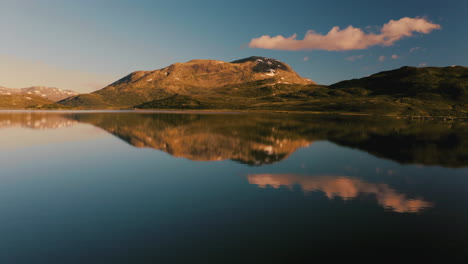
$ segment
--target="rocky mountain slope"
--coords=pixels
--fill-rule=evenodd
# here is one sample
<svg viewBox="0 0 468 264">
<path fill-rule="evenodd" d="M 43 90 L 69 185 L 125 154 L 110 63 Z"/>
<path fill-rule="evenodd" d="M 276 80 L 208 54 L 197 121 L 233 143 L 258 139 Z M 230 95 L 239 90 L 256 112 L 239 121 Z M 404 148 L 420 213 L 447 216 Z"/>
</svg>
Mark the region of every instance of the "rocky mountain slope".
<svg viewBox="0 0 468 264">
<path fill-rule="evenodd" d="M 32 95 L 40 97 L 52 101 L 59 101 L 71 96 L 75 96 L 79 94 L 79 93 L 69 90 L 63 90 L 56 88 L 52 87 L 36 86 L 31 87 L 18 89 L 10 88 L 0 87 L 0 95 L 22 95 L 31 97 Z"/>
<path fill-rule="evenodd" d="M 254 97 L 259 93 L 264 93 L 259 89 L 279 85 L 307 85 L 314 84 L 313 81 L 301 77 L 286 64 L 277 60 L 263 57 L 252 57 L 230 62 L 211 60 L 194 60 L 184 63 L 176 63 L 162 69 L 151 71 L 140 71 L 134 72 L 98 91 L 70 98 L 59 102 L 61 105 L 75 107 L 131 107 L 156 100 L 167 98 L 177 95 L 183 95 L 206 100 L 217 99 L 221 96 L 232 97 Z M 283 92 L 280 88 L 277 92 Z"/>
</svg>

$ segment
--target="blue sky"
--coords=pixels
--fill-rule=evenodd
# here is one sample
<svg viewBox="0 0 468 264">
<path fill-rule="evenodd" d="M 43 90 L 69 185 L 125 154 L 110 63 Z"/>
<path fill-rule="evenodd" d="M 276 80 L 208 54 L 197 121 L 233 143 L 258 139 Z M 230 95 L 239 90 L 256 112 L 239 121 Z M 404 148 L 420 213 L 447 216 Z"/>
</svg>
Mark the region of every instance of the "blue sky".
<svg viewBox="0 0 468 264">
<path fill-rule="evenodd" d="M 202 1 L 174 0 L 170 1 L 144 0 L 0 0 L 0 86 L 19 88 L 34 85 L 44 85 L 87 92 L 101 88 L 113 81 L 133 71 L 158 69 L 175 62 L 184 62 L 193 59 L 213 59 L 229 61 L 254 55 L 276 58 L 287 63 L 303 76 L 322 84 L 329 84 L 345 79 L 361 77 L 384 70 L 394 69 L 405 65 L 420 66 L 431 66 L 468 65 L 467 34 L 468 19 L 466 13 L 468 1 L 460 0 L 437 1 L 433 0 L 381 1 L 340 1 L 336 0 L 316 1 L 252 1 Z M 372 32 L 376 33 L 391 20 L 405 18 L 422 18 L 441 27 L 425 34 L 416 32 L 409 37 L 404 37 L 387 46 L 374 45 L 361 49 L 332 51 L 322 50 L 291 50 L 252 48 L 248 45 L 252 39 L 267 35 L 288 37 L 297 33 L 297 39 L 302 39 L 309 29 L 324 35 L 337 25 L 342 29 L 351 25 L 367 33 Z"/>
</svg>

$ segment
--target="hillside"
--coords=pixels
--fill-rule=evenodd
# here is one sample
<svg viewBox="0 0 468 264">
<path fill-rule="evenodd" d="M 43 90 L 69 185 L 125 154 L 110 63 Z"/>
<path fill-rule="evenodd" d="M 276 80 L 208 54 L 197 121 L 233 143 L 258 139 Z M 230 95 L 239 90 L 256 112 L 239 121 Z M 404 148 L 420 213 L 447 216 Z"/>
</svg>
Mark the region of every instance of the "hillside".
<svg viewBox="0 0 468 264">
<path fill-rule="evenodd" d="M 302 78 L 286 64 L 277 60 L 261 57 L 251 57 L 245 59 L 229 62 L 210 60 L 194 60 L 184 63 L 176 63 L 162 69 L 151 71 L 140 71 L 134 72 L 102 89 L 92 93 L 77 96 L 60 101 L 59 104 L 66 106 L 88 108 L 94 108 L 131 107 L 152 101 L 159 100 L 177 95 L 200 97 L 206 100 L 218 100 L 222 97 L 230 98 L 241 97 L 255 97 L 259 94 L 265 93 L 262 88 L 281 84 L 286 85 L 305 85 L 314 84 L 311 80 Z"/>
<path fill-rule="evenodd" d="M 53 103 L 53 101 L 43 98 L 42 96 L 32 95 L 17 94 L 5 95 L 0 94 L 0 109 L 23 109 L 32 107 L 40 105 L 45 105 Z"/>
<path fill-rule="evenodd" d="M 419 68 L 406 66 L 395 70 L 381 72 L 364 78 L 338 82 L 329 87 L 333 89 L 348 89 L 348 91 L 358 92 L 369 95 L 388 95 L 400 98 L 408 97 L 432 100 L 430 99 L 440 100 L 440 99 L 464 102 L 468 102 L 468 68 L 460 66 L 442 67 L 433 67 Z"/>
<path fill-rule="evenodd" d="M 468 68 L 460 66 L 442 67 L 433 67 L 419 68 L 406 66 L 395 70 L 382 72 L 363 78 L 339 82 L 328 87 L 337 92 L 353 94 L 357 98 L 368 98 L 382 105 L 382 109 L 386 109 L 386 112 L 407 115 L 443 115 L 468 116 Z"/>
</svg>

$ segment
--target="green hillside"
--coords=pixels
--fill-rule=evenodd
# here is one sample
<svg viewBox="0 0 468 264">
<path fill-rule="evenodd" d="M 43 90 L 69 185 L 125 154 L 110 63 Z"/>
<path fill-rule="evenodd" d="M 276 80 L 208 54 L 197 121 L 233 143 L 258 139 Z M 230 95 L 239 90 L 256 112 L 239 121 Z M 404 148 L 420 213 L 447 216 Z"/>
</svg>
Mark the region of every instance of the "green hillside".
<svg viewBox="0 0 468 264">
<path fill-rule="evenodd" d="M 0 95 L 0 109 L 23 109 L 31 107 L 35 107 L 39 106 L 46 105 L 53 103 L 53 101 L 44 98 L 40 96 L 34 95 L 13 94 L 11 95 Z"/>
</svg>

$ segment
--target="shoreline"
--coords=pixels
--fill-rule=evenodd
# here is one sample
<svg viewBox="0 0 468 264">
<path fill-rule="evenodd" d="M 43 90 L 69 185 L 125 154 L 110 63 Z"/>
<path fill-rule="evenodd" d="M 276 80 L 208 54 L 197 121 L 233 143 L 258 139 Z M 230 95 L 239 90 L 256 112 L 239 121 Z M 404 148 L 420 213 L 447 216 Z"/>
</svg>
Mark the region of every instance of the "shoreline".
<svg viewBox="0 0 468 264">
<path fill-rule="evenodd" d="M 417 119 L 435 118 L 442 119 L 468 119 L 468 117 L 452 116 L 434 116 L 428 115 L 420 116 L 412 115 L 372 114 L 366 113 L 336 112 L 301 111 L 275 110 L 244 110 L 222 109 L 200 109 L 198 110 L 186 109 L 115 109 L 0 109 L 0 114 L 5 112 L 16 113 L 38 112 L 51 113 L 55 112 L 58 113 L 72 112 L 81 113 L 161 113 L 184 114 L 306 114 L 317 115 L 340 116 L 358 116 L 381 117 L 406 118 Z"/>
</svg>

